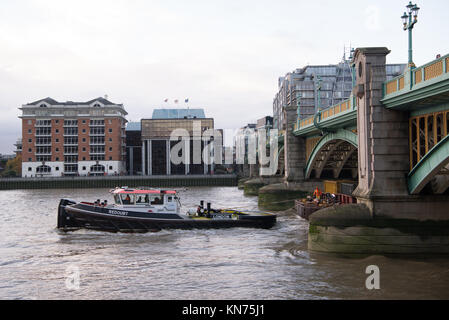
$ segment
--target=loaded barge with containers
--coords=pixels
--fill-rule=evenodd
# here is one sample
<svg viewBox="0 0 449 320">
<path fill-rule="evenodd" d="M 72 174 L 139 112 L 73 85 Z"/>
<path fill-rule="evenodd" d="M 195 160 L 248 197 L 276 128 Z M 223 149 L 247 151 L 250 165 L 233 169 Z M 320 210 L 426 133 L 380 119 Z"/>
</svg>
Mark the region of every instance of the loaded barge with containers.
<svg viewBox="0 0 449 320">
<path fill-rule="evenodd" d="M 83 228 L 97 230 L 115 232 L 140 232 L 157 231 L 163 229 L 222 228 L 239 227 L 262 228 L 267 229 L 273 227 L 276 222 L 276 215 L 260 212 L 247 212 L 225 209 L 212 209 L 209 202 L 205 208 L 203 200 L 199 206 L 181 214 L 181 204 L 176 190 L 145 188 L 133 188 L 121 187 L 110 191 L 114 199 L 114 203 L 108 204 L 107 200 L 90 202 L 78 202 L 67 199 L 61 199 L 58 208 L 58 219 L 57 228 L 66 232 Z"/>
</svg>

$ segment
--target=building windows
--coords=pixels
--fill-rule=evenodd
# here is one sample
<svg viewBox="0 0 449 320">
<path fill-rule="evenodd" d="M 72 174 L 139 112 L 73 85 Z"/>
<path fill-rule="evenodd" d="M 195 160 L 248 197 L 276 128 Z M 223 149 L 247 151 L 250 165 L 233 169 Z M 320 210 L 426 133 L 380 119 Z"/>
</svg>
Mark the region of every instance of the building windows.
<svg viewBox="0 0 449 320">
<path fill-rule="evenodd" d="M 77 163 L 78 161 L 78 156 L 76 155 L 70 155 L 68 156 L 64 156 L 64 163 Z"/>
<path fill-rule="evenodd" d="M 36 136 L 50 136 L 51 134 L 51 127 L 37 127 L 36 130 Z"/>
<path fill-rule="evenodd" d="M 76 127 L 78 124 L 78 120 L 64 120 L 64 126 L 71 127 Z"/>
<path fill-rule="evenodd" d="M 64 146 L 64 154 L 77 154 L 78 152 L 78 146 Z"/>
<path fill-rule="evenodd" d="M 89 125 L 90 126 L 104 126 L 104 119 L 91 119 Z"/>
<path fill-rule="evenodd" d="M 45 136 L 43 137 L 36 137 L 36 146 L 41 145 L 51 145 L 51 137 L 47 137 Z"/>
<path fill-rule="evenodd" d="M 31 172 L 32 170 L 32 168 L 30 167 L 28 167 L 28 171 Z"/>
<path fill-rule="evenodd" d="M 29 126 L 30 125 L 32 124 L 32 120 L 28 120 L 27 122 Z"/>
<path fill-rule="evenodd" d="M 112 133 L 112 128 L 109 128 L 109 133 Z"/>
<path fill-rule="evenodd" d="M 59 157 L 57 157 L 56 156 L 55 161 L 59 161 Z"/>
<path fill-rule="evenodd" d="M 36 168 L 36 173 L 44 174 L 45 173 L 50 173 L 51 171 L 51 167 L 50 167 L 46 165 L 41 165 Z"/>
<path fill-rule="evenodd" d="M 104 127 L 90 127 L 90 135 L 103 135 L 105 134 Z"/>
<path fill-rule="evenodd" d="M 39 162 L 50 162 L 51 160 L 51 155 L 36 155 L 36 161 Z"/>
<path fill-rule="evenodd" d="M 90 158 L 92 161 L 104 161 L 105 159 L 105 155 L 103 154 L 94 154 L 96 155 L 91 155 Z"/>
<path fill-rule="evenodd" d="M 105 167 L 103 165 L 97 164 L 90 167 L 90 172 L 95 173 L 104 173 L 105 171 Z"/>
<path fill-rule="evenodd" d="M 91 145 L 90 148 L 90 152 L 91 154 L 95 154 L 104 153 L 105 152 L 105 148 L 104 145 Z"/>
<path fill-rule="evenodd" d="M 109 166 L 109 170 L 113 170 L 113 167 L 111 166 Z"/>
<path fill-rule="evenodd" d="M 37 146 L 36 149 L 36 154 L 51 154 L 51 146 Z"/>
<path fill-rule="evenodd" d="M 85 161 L 86 161 L 86 157 L 83 157 L 82 160 Z M 85 169 L 84 168 L 84 170 L 85 170 Z"/>
<path fill-rule="evenodd" d="M 64 145 L 77 145 L 78 143 L 78 136 L 65 136 L 64 139 Z"/>
<path fill-rule="evenodd" d="M 32 158 L 28 158 L 28 161 L 31 162 L 32 162 Z"/>
<path fill-rule="evenodd" d="M 36 120 L 36 127 L 40 127 L 43 126 L 47 127 L 51 127 L 51 120 Z"/>
<path fill-rule="evenodd" d="M 32 143 L 32 139 L 28 139 L 28 142 L 31 143 Z"/>
<path fill-rule="evenodd" d="M 82 129 L 82 133 L 86 133 L 86 129 Z"/>
<path fill-rule="evenodd" d="M 109 151 L 112 152 L 112 147 L 109 147 Z"/>
<path fill-rule="evenodd" d="M 64 127 L 64 135 L 69 136 L 69 135 L 72 136 L 77 136 L 78 134 L 78 128 L 76 127 Z"/>
<path fill-rule="evenodd" d="M 112 160 L 112 156 L 109 156 L 109 160 Z"/>
<path fill-rule="evenodd" d="M 32 129 L 28 129 L 28 133 L 31 134 L 32 133 Z"/>
<path fill-rule="evenodd" d="M 90 139 L 90 144 L 92 145 L 96 145 L 100 144 L 104 145 L 105 144 L 105 140 L 104 136 L 91 136 Z"/>
<path fill-rule="evenodd" d="M 78 165 L 76 164 L 64 164 L 64 172 L 67 174 L 72 174 L 77 173 L 78 169 Z"/>
</svg>

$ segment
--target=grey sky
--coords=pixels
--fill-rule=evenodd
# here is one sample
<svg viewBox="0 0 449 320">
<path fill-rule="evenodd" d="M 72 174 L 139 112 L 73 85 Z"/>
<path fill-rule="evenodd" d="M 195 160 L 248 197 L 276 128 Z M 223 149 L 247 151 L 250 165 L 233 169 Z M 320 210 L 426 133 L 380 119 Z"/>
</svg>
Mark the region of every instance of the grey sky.
<svg viewBox="0 0 449 320">
<path fill-rule="evenodd" d="M 388 58 L 388 63 L 405 63 L 407 59 L 407 33 L 403 31 L 400 18 L 408 1 L 388 0 L 326 1 L 278 0 L 274 1 L 194 0 L 185 1 L 95 0 L 66 1 L 62 0 L 1 0 L 0 5 L 0 107 L 2 111 L 0 122 L 0 153 L 12 153 L 14 140 L 22 134 L 18 106 L 48 96 L 60 101 L 85 101 L 107 94 L 112 102 L 124 103 L 130 121 L 151 116 L 153 108 L 175 106 L 173 99 L 179 99 L 178 107 L 183 107 L 185 97 L 190 99 L 189 106 L 193 108 L 204 107 L 208 117 L 214 117 L 216 128 L 236 128 L 272 113 L 272 100 L 277 90 L 278 77 L 296 68 L 311 64 L 332 64 L 341 61 L 344 46 L 386 46 L 392 51 Z M 414 62 L 419 65 L 429 62 L 439 53 L 444 55 L 449 53 L 449 42 L 447 38 L 449 4 L 448 0 L 422 0 L 417 3 L 421 8 L 419 21 L 414 30 Z M 163 101 L 166 97 L 171 101 L 167 106 Z"/>
</svg>

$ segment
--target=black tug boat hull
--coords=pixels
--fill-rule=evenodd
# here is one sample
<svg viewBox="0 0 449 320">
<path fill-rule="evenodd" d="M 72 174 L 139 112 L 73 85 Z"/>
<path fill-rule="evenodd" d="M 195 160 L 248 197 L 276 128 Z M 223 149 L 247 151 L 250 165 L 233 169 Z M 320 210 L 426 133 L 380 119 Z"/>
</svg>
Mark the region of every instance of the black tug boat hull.
<svg viewBox="0 0 449 320">
<path fill-rule="evenodd" d="M 153 214 L 149 215 L 145 213 L 129 212 L 125 215 L 113 214 L 110 213 L 111 210 L 106 208 L 83 205 L 67 199 L 61 199 L 58 209 L 58 229 L 65 231 L 71 231 L 83 228 L 102 231 L 117 232 L 141 232 L 158 231 L 162 229 L 191 229 L 196 228 L 201 229 L 241 227 L 270 229 L 276 222 L 276 216 L 271 214 L 261 215 L 239 215 L 238 219 L 183 218 L 175 214 Z"/>
</svg>

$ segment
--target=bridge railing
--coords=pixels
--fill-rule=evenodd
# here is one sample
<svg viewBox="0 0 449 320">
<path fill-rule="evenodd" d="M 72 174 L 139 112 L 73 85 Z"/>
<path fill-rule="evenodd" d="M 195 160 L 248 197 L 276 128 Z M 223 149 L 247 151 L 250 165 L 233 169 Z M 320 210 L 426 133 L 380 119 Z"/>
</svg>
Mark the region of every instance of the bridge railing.
<svg viewBox="0 0 449 320">
<path fill-rule="evenodd" d="M 353 100 L 351 95 L 349 99 L 342 101 L 342 102 L 319 111 L 319 117 L 318 122 L 324 121 L 331 118 L 337 117 L 348 111 L 352 110 L 356 107 L 354 99 Z M 310 126 L 314 124 L 314 119 L 315 115 L 313 115 L 303 119 L 298 118 L 292 130 L 296 131 Z"/>
<path fill-rule="evenodd" d="M 407 70 L 405 73 L 390 80 L 384 83 L 384 98 L 388 98 L 388 96 L 398 94 L 402 91 L 407 91 L 418 85 L 420 86 L 424 84 L 428 81 L 444 75 L 449 72 L 449 54 L 444 56 L 430 62 L 420 67 L 411 70 Z"/>
</svg>

